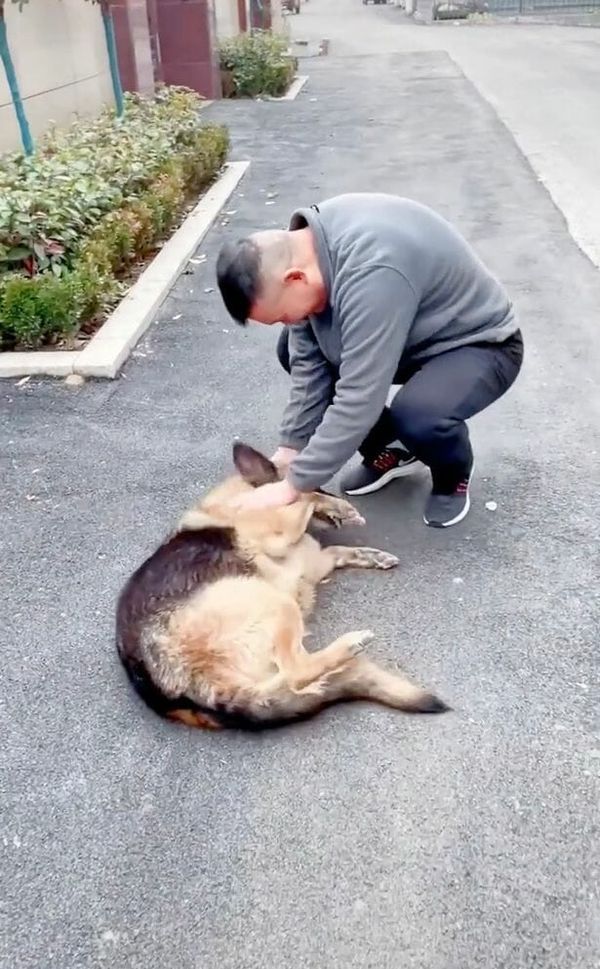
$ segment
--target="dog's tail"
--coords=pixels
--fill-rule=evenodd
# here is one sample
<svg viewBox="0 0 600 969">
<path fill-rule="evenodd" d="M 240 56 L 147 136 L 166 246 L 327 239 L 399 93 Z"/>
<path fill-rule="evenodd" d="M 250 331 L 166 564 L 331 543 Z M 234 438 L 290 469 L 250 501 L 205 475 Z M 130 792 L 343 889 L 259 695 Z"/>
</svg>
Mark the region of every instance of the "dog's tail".
<svg viewBox="0 0 600 969">
<path fill-rule="evenodd" d="M 340 675 L 335 685 L 340 695 L 335 699 L 359 699 L 370 700 L 390 707 L 408 712 L 434 714 L 446 712 L 451 709 L 448 705 L 433 693 L 416 685 L 399 672 L 393 673 L 382 668 L 373 662 L 363 657 L 358 657 L 352 665 Z"/>
</svg>

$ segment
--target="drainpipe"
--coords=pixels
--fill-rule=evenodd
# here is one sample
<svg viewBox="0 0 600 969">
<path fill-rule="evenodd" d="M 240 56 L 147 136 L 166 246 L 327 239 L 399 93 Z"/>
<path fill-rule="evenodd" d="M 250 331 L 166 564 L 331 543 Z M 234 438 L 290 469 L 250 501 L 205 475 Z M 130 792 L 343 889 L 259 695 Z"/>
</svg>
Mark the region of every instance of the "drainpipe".
<svg viewBox="0 0 600 969">
<path fill-rule="evenodd" d="M 14 107 L 24 151 L 26 155 L 32 155 L 34 151 L 34 145 L 20 92 L 17 78 L 8 42 L 6 23 L 4 13 L 4 0 L 0 0 L 0 56 L 5 72 L 11 97 Z"/>
<path fill-rule="evenodd" d="M 110 8 L 109 0 L 101 0 L 101 11 L 109 60 L 110 73 L 114 95 L 117 116 L 121 117 L 124 112 L 124 103 L 123 92 L 119 69 L 113 17 Z"/>
</svg>

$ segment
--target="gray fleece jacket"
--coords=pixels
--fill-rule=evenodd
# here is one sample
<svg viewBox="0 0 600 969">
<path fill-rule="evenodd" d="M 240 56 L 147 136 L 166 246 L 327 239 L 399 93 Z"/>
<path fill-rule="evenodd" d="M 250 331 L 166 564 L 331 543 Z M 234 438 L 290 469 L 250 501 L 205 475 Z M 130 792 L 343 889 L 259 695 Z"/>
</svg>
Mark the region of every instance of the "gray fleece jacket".
<svg viewBox="0 0 600 969">
<path fill-rule="evenodd" d="M 329 296 L 327 309 L 290 329 L 291 394 L 281 425 L 280 444 L 301 450 L 291 465 L 289 479 L 299 491 L 311 491 L 325 484 L 351 456 L 380 416 L 397 368 L 466 344 L 485 341 L 503 342 L 519 328 L 508 294 L 457 231 L 435 212 L 411 200 L 380 194 L 346 194 L 292 214 L 291 230 L 309 226 L 314 233 L 319 264 Z"/>
</svg>

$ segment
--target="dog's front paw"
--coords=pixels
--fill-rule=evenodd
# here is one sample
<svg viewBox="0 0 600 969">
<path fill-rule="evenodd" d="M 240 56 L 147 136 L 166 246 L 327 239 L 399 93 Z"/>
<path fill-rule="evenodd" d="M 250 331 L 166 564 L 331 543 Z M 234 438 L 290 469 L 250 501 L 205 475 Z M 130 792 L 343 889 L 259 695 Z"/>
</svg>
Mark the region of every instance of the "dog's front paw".
<svg viewBox="0 0 600 969">
<path fill-rule="evenodd" d="M 364 518 L 356 508 L 349 502 L 343 499 L 332 496 L 319 495 L 320 499 L 315 508 L 315 513 L 318 517 L 337 528 L 344 526 L 364 526 L 366 522 Z"/>
<path fill-rule="evenodd" d="M 401 563 L 398 557 L 388 552 L 377 549 L 371 549 L 366 551 L 370 554 L 373 568 L 384 570 L 389 570 L 396 567 Z"/>
<path fill-rule="evenodd" d="M 374 640 L 375 636 L 374 632 L 370 630 L 361 630 L 348 633 L 345 639 L 345 645 L 350 656 L 357 656 L 364 652 L 367 646 Z"/>
<path fill-rule="evenodd" d="M 341 520 L 339 524 L 363 527 L 366 524 L 366 520 L 354 506 L 345 500 L 340 499 L 341 505 Z"/>
</svg>

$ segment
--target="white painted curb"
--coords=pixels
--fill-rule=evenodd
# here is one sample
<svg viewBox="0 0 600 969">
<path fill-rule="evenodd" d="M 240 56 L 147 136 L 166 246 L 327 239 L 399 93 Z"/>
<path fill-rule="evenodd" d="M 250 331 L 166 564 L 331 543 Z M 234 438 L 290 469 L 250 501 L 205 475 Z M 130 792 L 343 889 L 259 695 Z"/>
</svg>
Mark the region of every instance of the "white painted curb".
<svg viewBox="0 0 600 969">
<path fill-rule="evenodd" d="M 295 99 L 309 79 L 308 76 L 298 75 L 294 80 L 285 94 L 279 97 L 267 97 L 263 100 L 274 101 L 291 101 Z"/>
<path fill-rule="evenodd" d="M 77 374 L 87 377 L 114 378 L 136 344 L 153 320 L 159 307 L 228 199 L 249 167 L 250 161 L 227 163 L 222 174 L 203 196 L 198 204 L 141 275 L 118 306 L 82 351 L 0 352 L 0 379 L 34 375 L 65 376 Z"/>
</svg>

